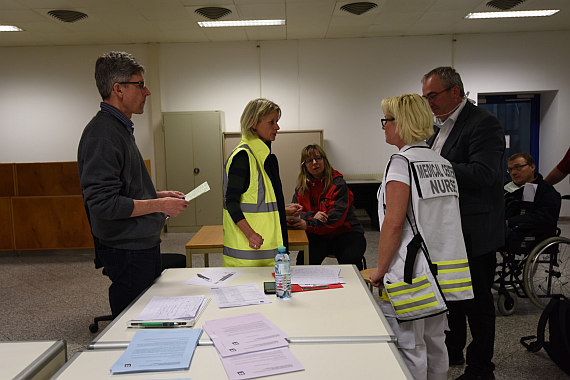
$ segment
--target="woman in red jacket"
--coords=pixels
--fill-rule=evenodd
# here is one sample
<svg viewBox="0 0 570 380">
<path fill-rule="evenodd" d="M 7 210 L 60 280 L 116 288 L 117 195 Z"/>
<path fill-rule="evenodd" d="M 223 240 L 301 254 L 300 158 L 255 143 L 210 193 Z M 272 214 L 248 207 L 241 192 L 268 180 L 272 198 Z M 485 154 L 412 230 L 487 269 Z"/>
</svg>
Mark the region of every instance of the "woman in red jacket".
<svg viewBox="0 0 570 380">
<path fill-rule="evenodd" d="M 332 168 L 323 149 L 318 145 L 309 145 L 302 149 L 300 165 L 300 171 L 292 203 L 298 203 L 303 207 L 299 218 L 288 217 L 288 222 L 291 227 L 306 230 L 309 242 L 309 248 L 310 254 L 309 261 L 311 265 L 320 265 L 326 256 L 334 254 L 340 264 L 355 264 L 359 270 L 363 270 L 363 256 L 366 249 L 366 241 L 364 235 L 364 230 L 354 214 L 353 195 L 340 173 Z M 303 250 L 297 255 L 297 265 L 303 264 Z"/>
</svg>

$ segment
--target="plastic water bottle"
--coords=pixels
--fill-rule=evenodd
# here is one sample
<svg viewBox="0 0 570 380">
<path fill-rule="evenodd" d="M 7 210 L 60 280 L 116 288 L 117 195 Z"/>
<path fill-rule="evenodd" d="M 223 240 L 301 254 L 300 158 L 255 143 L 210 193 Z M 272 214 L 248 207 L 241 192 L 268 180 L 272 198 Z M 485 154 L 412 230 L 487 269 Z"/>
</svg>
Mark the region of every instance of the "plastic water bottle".
<svg viewBox="0 0 570 380">
<path fill-rule="evenodd" d="M 280 246 L 278 249 L 278 253 L 275 258 L 275 274 L 276 290 L 276 294 L 278 298 L 291 298 L 291 285 L 290 262 L 290 258 L 284 246 Z"/>
</svg>

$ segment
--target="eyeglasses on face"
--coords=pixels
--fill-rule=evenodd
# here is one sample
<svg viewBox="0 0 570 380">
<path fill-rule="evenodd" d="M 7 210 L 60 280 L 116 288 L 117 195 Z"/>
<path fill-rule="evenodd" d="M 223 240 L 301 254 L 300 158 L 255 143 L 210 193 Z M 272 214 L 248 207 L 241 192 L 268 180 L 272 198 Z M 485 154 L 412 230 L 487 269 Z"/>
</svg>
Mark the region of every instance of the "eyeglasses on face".
<svg viewBox="0 0 570 380">
<path fill-rule="evenodd" d="M 453 88 L 453 86 L 452 86 L 437 92 L 432 92 L 424 96 L 423 97 L 429 102 L 431 102 L 435 100 L 440 94 Z"/>
<path fill-rule="evenodd" d="M 316 157 L 306 159 L 304 162 L 304 163 L 308 165 L 309 164 L 313 163 L 314 160 L 317 163 L 321 162 L 323 158 L 320 156 L 314 156 Z"/>
<path fill-rule="evenodd" d="M 507 169 L 507 173 L 512 173 L 514 171 L 519 171 L 524 167 L 530 165 L 528 164 L 523 164 L 521 165 L 514 166 L 512 167 Z"/>
<path fill-rule="evenodd" d="M 382 117 L 381 122 L 382 127 L 384 127 L 387 123 L 391 121 L 395 121 L 395 118 L 383 118 Z"/>
<path fill-rule="evenodd" d="M 145 82 L 143 81 L 128 81 L 124 82 L 117 82 L 122 85 L 130 84 L 138 86 L 141 90 L 145 88 Z"/>
</svg>

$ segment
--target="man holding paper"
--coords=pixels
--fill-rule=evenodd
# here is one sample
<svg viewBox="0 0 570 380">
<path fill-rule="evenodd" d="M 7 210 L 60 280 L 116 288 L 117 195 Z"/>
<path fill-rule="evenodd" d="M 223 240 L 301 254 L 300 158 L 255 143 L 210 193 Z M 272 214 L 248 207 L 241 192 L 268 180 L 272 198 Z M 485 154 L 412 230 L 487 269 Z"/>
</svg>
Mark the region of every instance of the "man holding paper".
<svg viewBox="0 0 570 380">
<path fill-rule="evenodd" d="M 109 300 L 114 318 L 161 274 L 160 234 L 167 216 L 176 216 L 188 206 L 189 202 L 184 199 L 184 194 L 178 191 L 168 191 L 156 192 L 146 166 L 135 142 L 132 114 L 143 114 L 146 97 L 150 95 L 150 91 L 145 85 L 143 76 L 144 68 L 130 54 L 123 52 L 111 52 L 98 57 L 95 67 L 95 80 L 101 96 L 100 110 L 84 129 L 78 148 L 78 167 L 84 202 L 89 218 L 95 245 L 96 257 L 104 268 L 104 272 L 112 281 L 109 291 Z"/>
</svg>

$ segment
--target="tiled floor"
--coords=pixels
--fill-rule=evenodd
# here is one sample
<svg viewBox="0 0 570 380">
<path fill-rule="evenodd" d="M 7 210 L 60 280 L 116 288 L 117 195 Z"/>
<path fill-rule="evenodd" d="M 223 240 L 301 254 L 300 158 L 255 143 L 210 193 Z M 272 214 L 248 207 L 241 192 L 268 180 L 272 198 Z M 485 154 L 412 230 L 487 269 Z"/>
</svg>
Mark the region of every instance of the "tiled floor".
<svg viewBox="0 0 570 380">
<path fill-rule="evenodd" d="M 109 280 L 93 267 L 93 252 L 89 250 L 65 251 L 0 252 L 0 341 L 63 339 L 67 341 L 69 358 L 78 350 L 85 349 L 96 335 L 89 332 L 88 327 L 94 315 L 109 314 L 107 294 Z M 514 315 L 508 317 L 497 315 L 495 349 L 496 379 L 565 379 L 569 378 L 550 360 L 544 349 L 535 354 L 527 352 L 519 343 L 520 337 L 535 334 L 540 310 L 525 299 L 519 299 L 518 307 Z M 170 233 L 163 236 L 162 252 L 185 253 L 184 245 L 193 234 L 181 233 Z M 368 244 L 366 255 L 368 267 L 375 267 L 379 232 L 367 227 L 366 236 Z M 448 378 L 453 379 L 462 373 L 462 367 L 452 367 Z M 210 266 L 221 266 L 221 255 L 211 255 Z M 562 222 L 563 236 L 570 236 L 570 222 Z M 194 266 L 203 266 L 202 258 L 194 258 Z M 327 258 L 325 263 L 336 264 L 336 260 Z M 108 323 L 103 322 L 101 329 Z"/>
</svg>

